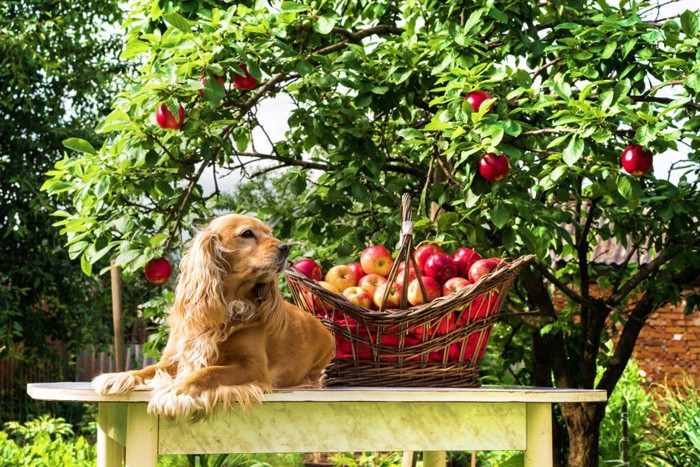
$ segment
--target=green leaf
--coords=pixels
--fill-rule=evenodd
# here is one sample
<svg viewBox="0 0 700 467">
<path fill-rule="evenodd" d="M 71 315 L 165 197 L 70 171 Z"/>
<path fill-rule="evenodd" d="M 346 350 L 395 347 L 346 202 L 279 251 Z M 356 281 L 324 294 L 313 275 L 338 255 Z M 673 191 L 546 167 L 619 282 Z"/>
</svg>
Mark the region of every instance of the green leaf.
<svg viewBox="0 0 700 467">
<path fill-rule="evenodd" d="M 318 21 L 314 25 L 314 29 L 321 34 L 329 34 L 332 30 L 336 24 L 336 20 L 332 18 L 325 16 L 319 16 Z"/>
<path fill-rule="evenodd" d="M 601 54 L 601 58 L 606 59 L 610 58 L 613 54 L 617 47 L 617 43 L 615 42 L 608 42 L 605 47 L 602 53 Z"/>
<path fill-rule="evenodd" d="M 562 153 L 562 158 L 565 163 L 569 166 L 573 166 L 580 158 L 583 153 L 584 147 L 584 141 L 580 139 L 575 135 Z"/>
<path fill-rule="evenodd" d="M 691 89 L 696 92 L 700 92 L 700 76 L 697 72 L 689 75 L 686 79 L 684 84 Z"/>
<path fill-rule="evenodd" d="M 699 29 L 699 23 L 697 13 L 689 10 L 685 10 L 680 16 L 681 28 L 686 35 L 694 37 L 697 36 Z"/>
<path fill-rule="evenodd" d="M 464 31 L 469 32 L 472 28 L 478 24 L 481 24 L 481 19 L 485 11 L 484 7 L 474 11 L 470 16 L 464 26 Z"/>
<path fill-rule="evenodd" d="M 92 273 L 92 263 L 88 260 L 87 255 L 83 254 L 81 257 L 80 261 L 81 267 L 82 272 L 87 276 L 90 276 Z"/>
<path fill-rule="evenodd" d="M 515 73 L 515 78 L 519 86 L 526 89 L 532 87 L 532 81 L 530 73 L 527 71 L 522 69 L 518 69 Z"/>
<path fill-rule="evenodd" d="M 639 144 L 643 146 L 647 145 L 655 139 L 656 131 L 648 125 L 641 125 L 637 130 L 636 135 L 636 139 Z"/>
<path fill-rule="evenodd" d="M 95 191 L 95 195 L 98 199 L 102 199 L 109 192 L 110 184 L 110 178 L 107 176 L 103 176 L 98 183 Z"/>
<path fill-rule="evenodd" d="M 450 231 L 454 230 L 454 226 L 458 223 L 459 219 L 459 215 L 455 212 L 448 212 L 439 217 L 437 222 L 438 226 L 438 230 L 443 231 Z"/>
<path fill-rule="evenodd" d="M 120 54 L 120 59 L 129 59 L 150 51 L 151 47 L 147 42 L 136 39 L 132 39 L 134 40 L 129 40 L 126 44 L 125 50 Z"/>
<path fill-rule="evenodd" d="M 629 176 L 622 175 L 618 178 L 617 187 L 618 191 L 625 199 L 630 200 L 636 200 L 640 198 L 642 194 L 641 186 L 640 188 L 638 181 Z"/>
<path fill-rule="evenodd" d="M 299 3 L 288 1 L 283 1 L 281 7 L 281 12 L 299 12 L 308 11 L 310 7 L 308 5 L 304 5 Z"/>
<path fill-rule="evenodd" d="M 163 18 L 167 23 L 183 32 L 191 32 L 192 27 L 192 23 L 188 20 L 176 12 L 170 12 L 163 15 Z"/>
<path fill-rule="evenodd" d="M 96 154 L 95 148 L 87 141 L 80 138 L 69 138 L 62 141 L 63 145 L 67 148 L 83 153 L 92 154 Z"/>
<path fill-rule="evenodd" d="M 302 174 L 296 173 L 291 179 L 288 186 L 291 194 L 295 196 L 299 196 L 303 193 L 307 186 L 306 177 Z"/>
<path fill-rule="evenodd" d="M 506 134 L 515 137 L 519 136 L 522 131 L 521 124 L 516 121 L 508 120 L 503 123 L 503 128 Z"/>
<path fill-rule="evenodd" d="M 510 215 L 502 202 L 497 201 L 491 211 L 491 219 L 495 226 L 500 229 L 507 224 L 510 219 Z"/>
</svg>

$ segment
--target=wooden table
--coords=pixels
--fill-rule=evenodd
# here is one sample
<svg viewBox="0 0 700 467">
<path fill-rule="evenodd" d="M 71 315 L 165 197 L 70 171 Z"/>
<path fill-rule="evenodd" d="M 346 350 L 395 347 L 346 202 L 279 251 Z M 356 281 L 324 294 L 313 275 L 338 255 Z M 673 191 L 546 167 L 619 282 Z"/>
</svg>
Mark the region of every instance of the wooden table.
<svg viewBox="0 0 700 467">
<path fill-rule="evenodd" d="M 98 403 L 98 437 L 97 444 L 98 466 L 120 466 L 124 460 L 127 467 L 156 467 L 158 454 L 319 452 L 386 451 L 424 451 L 424 467 L 445 466 L 445 451 L 498 450 L 525 450 L 525 465 L 531 467 L 552 466 L 552 404 L 562 402 L 604 402 L 607 394 L 602 390 L 576 390 L 520 387 L 487 387 L 465 389 L 443 388 L 330 388 L 311 390 L 281 390 L 265 396 L 263 403 L 244 410 L 236 408 L 201 423 L 175 422 L 148 415 L 146 410 L 151 391 L 138 391 L 121 395 L 101 396 L 95 393 L 88 383 L 39 383 L 28 385 L 28 393 L 33 399 Z"/>
</svg>

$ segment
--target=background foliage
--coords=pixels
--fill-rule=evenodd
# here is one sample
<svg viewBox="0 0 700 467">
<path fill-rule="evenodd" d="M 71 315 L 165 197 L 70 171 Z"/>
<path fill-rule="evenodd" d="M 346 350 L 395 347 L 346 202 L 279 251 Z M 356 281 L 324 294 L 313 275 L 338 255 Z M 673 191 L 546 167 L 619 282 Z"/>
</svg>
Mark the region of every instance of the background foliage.
<svg viewBox="0 0 700 467">
<path fill-rule="evenodd" d="M 203 189 L 204 173 L 234 172 L 251 178 L 276 171 L 268 182 L 278 202 L 253 207 L 262 217 L 276 221 L 276 235 L 306 242 L 302 253 L 336 262 L 355 256 L 367 243 L 393 244 L 398 237 L 400 193 L 414 195 L 418 236 L 457 245 L 468 244 L 489 256 L 537 254 L 537 265 L 524 273 L 510 306 L 535 313 L 520 328 L 531 336 L 532 379 L 535 384 L 615 390 L 646 317 L 664 303 L 680 300 L 682 289 L 700 274 L 698 170 L 700 66 L 698 12 L 690 9 L 664 18 L 659 7 L 635 1 L 607 2 L 443 1 L 377 3 L 366 1 L 211 1 L 171 2 L 136 0 L 129 3 L 123 57 L 140 66 L 137 78 L 114 97 L 112 112 L 98 124 L 104 143 L 74 137 L 64 142 L 70 153 L 51 170 L 43 189 L 66 206 L 56 211 L 69 253 L 89 273 L 108 257 L 130 273 L 138 271 L 150 258 L 177 251 L 192 230 L 210 217 L 221 187 Z M 589 404 L 562 405 L 572 466 L 597 463 L 598 428 L 605 408 Z M 634 178 L 620 169 L 620 152 L 632 142 L 652 149 L 658 166 L 669 150 L 683 150 L 673 182 L 657 174 Z M 266 101 L 284 95 L 293 101 L 284 138 L 272 140 L 256 110 Z M 477 159 L 486 151 L 508 154 L 512 169 L 507 180 L 492 185 L 476 174 Z M 163 131 L 153 121 L 154 108 L 161 102 L 188 112 L 180 131 Z M 243 63 L 261 83 L 248 92 L 212 84 L 214 73 L 230 80 Z M 609 239 L 628 250 L 616 266 L 598 263 L 593 248 Z M 463 97 L 477 88 L 490 91 L 493 105 L 474 113 Z M 609 356 L 602 344 L 617 331 L 621 337 Z M 563 309 L 554 306 L 552 288 L 569 301 Z M 686 297 L 691 312 L 698 295 Z M 258 133 L 267 144 L 252 140 Z M 203 89 L 200 76 L 210 77 Z"/>
</svg>

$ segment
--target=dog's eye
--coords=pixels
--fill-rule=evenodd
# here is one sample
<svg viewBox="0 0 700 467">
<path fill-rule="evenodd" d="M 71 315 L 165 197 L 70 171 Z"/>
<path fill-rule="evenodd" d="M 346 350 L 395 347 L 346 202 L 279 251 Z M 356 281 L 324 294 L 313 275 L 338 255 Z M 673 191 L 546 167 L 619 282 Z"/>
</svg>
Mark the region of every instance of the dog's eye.
<svg viewBox="0 0 700 467">
<path fill-rule="evenodd" d="M 255 235 L 253 231 L 249 229 L 247 229 L 240 233 L 239 236 L 243 238 L 255 238 Z"/>
</svg>

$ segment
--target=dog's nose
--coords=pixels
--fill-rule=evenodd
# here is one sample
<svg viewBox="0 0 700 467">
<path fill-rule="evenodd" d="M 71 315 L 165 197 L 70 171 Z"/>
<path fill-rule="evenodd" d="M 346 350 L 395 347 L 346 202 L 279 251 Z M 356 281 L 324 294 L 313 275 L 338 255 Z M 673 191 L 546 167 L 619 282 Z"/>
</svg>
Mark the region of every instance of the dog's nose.
<svg viewBox="0 0 700 467">
<path fill-rule="evenodd" d="M 281 254 L 285 254 L 285 255 L 289 253 L 289 245 L 284 243 L 277 245 L 277 247 L 276 247 Z"/>
</svg>

